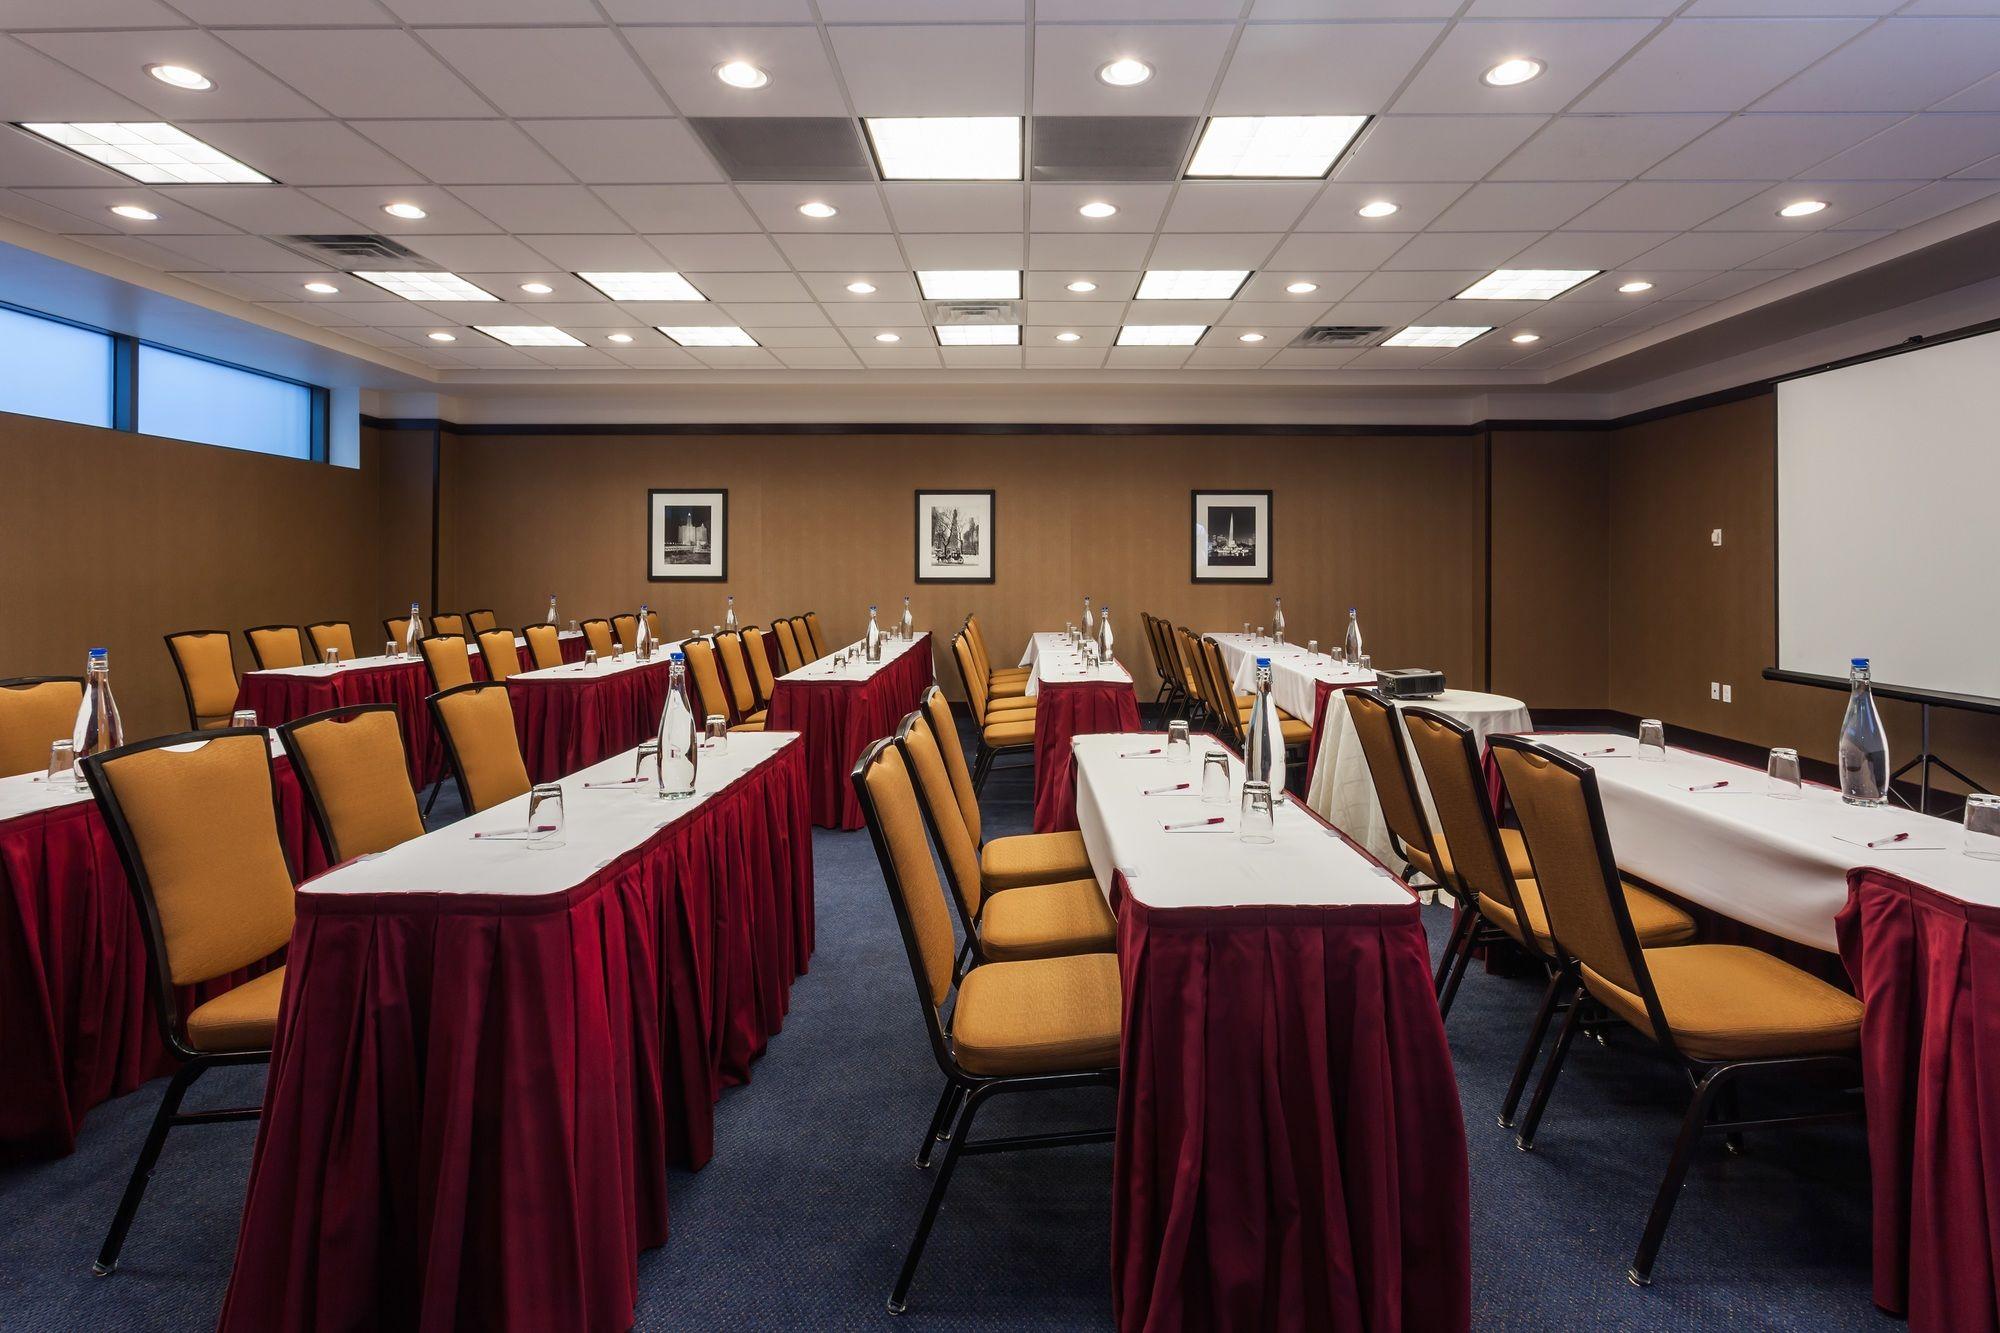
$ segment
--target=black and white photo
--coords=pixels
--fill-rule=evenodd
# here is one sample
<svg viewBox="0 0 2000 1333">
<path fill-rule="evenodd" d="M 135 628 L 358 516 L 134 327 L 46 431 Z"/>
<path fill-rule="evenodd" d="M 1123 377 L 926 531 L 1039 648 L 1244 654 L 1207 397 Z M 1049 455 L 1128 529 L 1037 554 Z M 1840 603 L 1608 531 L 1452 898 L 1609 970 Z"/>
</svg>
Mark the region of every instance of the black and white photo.
<svg viewBox="0 0 2000 1333">
<path fill-rule="evenodd" d="M 994 551 L 995 491 L 943 491 L 916 491 L 916 582 L 994 582 L 995 572 Z"/>
<path fill-rule="evenodd" d="M 1271 583 L 1271 491 L 1212 492 L 1192 491 L 1192 581 L 1199 583 Z"/>
<path fill-rule="evenodd" d="M 648 518 L 648 578 L 652 581 L 723 581 L 727 575 L 727 490 L 676 490 L 654 489 L 649 491 Z"/>
</svg>

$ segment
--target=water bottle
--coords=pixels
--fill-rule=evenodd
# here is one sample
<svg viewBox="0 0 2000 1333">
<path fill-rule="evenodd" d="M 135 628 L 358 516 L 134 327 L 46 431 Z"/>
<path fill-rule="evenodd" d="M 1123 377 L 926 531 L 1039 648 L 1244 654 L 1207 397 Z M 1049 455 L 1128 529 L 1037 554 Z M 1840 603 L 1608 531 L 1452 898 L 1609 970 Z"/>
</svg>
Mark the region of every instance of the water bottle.
<svg viewBox="0 0 2000 1333">
<path fill-rule="evenodd" d="M 1111 621 L 1111 608 L 1107 605 L 1102 609 L 1098 623 L 1097 645 L 1100 661 L 1108 665 L 1113 660 L 1114 636 Z"/>
<path fill-rule="evenodd" d="M 1285 619 L 1282 607 L 1282 598 L 1274 598 L 1273 632 L 1275 643 L 1282 646 L 1285 642 Z"/>
<path fill-rule="evenodd" d="M 669 687 L 660 727 L 656 757 L 656 777 L 659 796 L 663 799 L 687 799 L 695 794 L 699 744 L 698 720 L 687 695 L 684 654 L 675 650 L 670 654 Z"/>
<path fill-rule="evenodd" d="M 738 631 L 739 623 L 734 608 L 734 597 L 729 595 L 726 599 L 726 613 L 722 628 L 724 632 L 733 634 Z"/>
<path fill-rule="evenodd" d="M 422 629 L 419 604 L 413 601 L 410 605 L 403 646 L 403 654 L 405 658 L 416 658 L 420 651 L 418 645 L 422 635 Z"/>
<path fill-rule="evenodd" d="M 866 661 L 879 663 L 882 659 L 882 635 L 877 618 L 877 605 L 871 605 L 868 609 L 868 620 L 865 636 Z"/>
<path fill-rule="evenodd" d="M 1356 609 L 1350 608 L 1348 625 L 1345 632 L 1344 647 L 1347 663 L 1351 666 L 1357 666 L 1363 653 L 1363 638 L 1358 622 L 1358 613 Z"/>
<path fill-rule="evenodd" d="M 1285 789 L 1284 746 L 1278 711 L 1271 699 L 1271 658 L 1259 656 L 1256 660 L 1255 694 L 1245 742 L 1246 781 L 1267 783 L 1276 803 Z"/>
<path fill-rule="evenodd" d="M 902 638 L 906 641 L 913 640 L 913 617 L 911 607 L 911 599 L 906 595 L 903 599 L 903 606 L 901 620 L 901 628 Z"/>
<path fill-rule="evenodd" d="M 557 600 L 556 594 L 551 594 L 548 600 L 548 609 L 545 623 L 551 626 L 558 625 Z"/>
<path fill-rule="evenodd" d="M 1869 658 L 1851 659 L 1851 695 L 1839 735 L 1838 762 L 1842 798 L 1846 803 L 1866 807 L 1883 806 L 1889 791 L 1890 762 L 1886 734 L 1873 694 Z"/>
<path fill-rule="evenodd" d="M 635 651 L 636 659 L 642 662 L 650 660 L 653 647 L 648 604 L 641 604 L 635 628 Z"/>
<path fill-rule="evenodd" d="M 85 688 L 72 733 L 72 749 L 77 760 L 121 747 L 124 743 L 122 723 L 109 683 L 107 649 L 99 647 L 89 649 Z M 76 790 L 84 790 L 88 787 L 81 766 L 75 769 Z"/>
<path fill-rule="evenodd" d="M 1084 638 L 1086 642 L 1095 642 L 1095 619 L 1092 609 L 1090 596 L 1085 595 L 1084 600 L 1082 624 Z"/>
</svg>

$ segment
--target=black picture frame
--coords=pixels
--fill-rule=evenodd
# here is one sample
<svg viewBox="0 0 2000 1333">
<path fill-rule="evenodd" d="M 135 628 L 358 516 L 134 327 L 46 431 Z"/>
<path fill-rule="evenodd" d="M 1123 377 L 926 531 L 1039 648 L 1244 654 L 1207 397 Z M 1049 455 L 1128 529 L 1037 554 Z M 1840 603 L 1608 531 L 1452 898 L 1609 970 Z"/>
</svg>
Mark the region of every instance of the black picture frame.
<svg viewBox="0 0 2000 1333">
<path fill-rule="evenodd" d="M 915 503 L 913 543 L 914 581 L 918 584 L 994 584 L 997 577 L 997 492 L 991 489 L 918 489 L 914 491 Z M 927 500 L 938 498 L 979 498 L 985 503 L 983 526 L 978 529 L 981 562 L 966 573 L 950 572 L 933 559 L 926 560 L 931 552 L 931 512 Z"/>
<path fill-rule="evenodd" d="M 728 490 L 724 488 L 650 488 L 647 495 L 646 518 L 646 578 L 651 583 L 717 583 L 727 581 L 728 548 L 730 533 L 728 514 Z M 702 507 L 711 509 L 709 525 L 711 559 L 690 565 L 667 561 L 664 522 L 669 509 Z"/>
<path fill-rule="evenodd" d="M 1266 489 L 1193 489 L 1190 493 L 1190 583 L 1198 585 L 1268 585 L 1274 582 L 1274 514 L 1273 491 Z M 1204 563 L 1205 556 L 1213 561 L 1214 543 L 1208 539 L 1204 523 L 1205 506 L 1252 510 L 1253 530 L 1249 538 L 1251 552 L 1247 565 Z M 1241 533 L 1232 538 L 1240 545 Z M 1229 504 L 1241 500 L 1249 503 Z"/>
</svg>

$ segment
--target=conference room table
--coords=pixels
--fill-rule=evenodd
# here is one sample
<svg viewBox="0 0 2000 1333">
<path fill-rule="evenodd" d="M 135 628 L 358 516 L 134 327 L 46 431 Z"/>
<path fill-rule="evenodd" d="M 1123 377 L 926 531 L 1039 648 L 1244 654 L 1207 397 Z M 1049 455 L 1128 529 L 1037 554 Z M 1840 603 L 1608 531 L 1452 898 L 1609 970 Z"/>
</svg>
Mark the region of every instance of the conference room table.
<svg viewBox="0 0 2000 1333">
<path fill-rule="evenodd" d="M 552 781 L 657 736 L 670 686 L 671 666 L 668 650 L 659 650 L 643 660 L 633 653 L 517 673 L 506 681 L 525 766 L 532 782 Z M 692 682 L 685 685 L 693 699 Z"/>
<path fill-rule="evenodd" d="M 805 749 L 796 734 L 732 734 L 724 752 L 704 748 L 693 799 L 662 801 L 650 784 L 628 784 L 635 756 L 619 754 L 563 780 L 563 827 L 540 842 L 525 839 L 526 795 L 385 851 L 345 863 L 300 886 L 283 1002 L 221 1329 L 231 1333 L 371 1328 L 512 1330 L 623 1329 L 633 1324 L 639 1252 L 668 1237 L 668 1166 L 699 1168 L 712 1157 L 714 1104 L 723 1087 L 742 1082 L 785 1018 L 792 980 L 805 971 L 814 943 L 813 879 Z"/>
<path fill-rule="evenodd" d="M 1378 861 L 1296 802 L 1279 805 L 1267 845 L 1238 841 L 1243 766 L 1230 754 L 1231 799 L 1212 806 L 1199 797 L 1202 754 L 1221 743 L 1197 735 L 1189 763 L 1140 752 L 1164 745 L 1161 734 L 1080 735 L 1072 740 L 1078 822 L 1097 882 L 1119 918 L 1117 944 L 1124 1000 L 1113 1182 L 1112 1296 L 1120 1329 L 1466 1329 L 1471 1321 L 1468 1157 L 1457 1084 L 1431 981 L 1430 955 L 1416 897 Z M 1179 780 L 1197 784 L 1192 793 L 1145 794 Z M 1217 816 L 1224 822 L 1192 830 L 1166 827 Z"/>
<path fill-rule="evenodd" d="M 916 631 L 909 639 L 884 638 L 880 662 L 867 662 L 864 643 L 849 644 L 776 679 L 766 719 L 770 729 L 798 731 L 803 735 L 810 777 L 813 824 L 828 829 L 851 830 L 863 827 L 863 813 L 849 777 L 853 766 L 870 742 L 893 733 L 901 718 L 918 707 L 935 678 L 929 631 Z"/>
<path fill-rule="evenodd" d="M 92 797 L 68 781 L 51 784 L 39 774 L 0 777 L 0 1161 L 63 1156 L 72 1151 L 86 1111 L 173 1069 L 178 1063 L 164 1047 L 148 973 L 143 929 L 114 841 Z M 325 867 L 323 851 L 297 778 L 274 738 L 272 743 L 280 835 L 294 874 L 312 874 Z M 283 960 L 278 954 L 239 974 L 181 992 L 183 1012 Z"/>
<path fill-rule="evenodd" d="M 1241 695 L 1255 692 L 1257 657 L 1271 659 L 1273 701 L 1286 712 L 1312 725 L 1312 738 L 1307 757 L 1307 775 L 1314 771 L 1321 746 L 1321 723 L 1332 695 L 1342 690 L 1376 684 L 1374 671 L 1337 660 L 1330 654 L 1310 651 L 1297 643 L 1278 643 L 1274 637 L 1233 631 L 1212 633 L 1232 678 L 1233 689 Z"/>
<path fill-rule="evenodd" d="M 1032 668 L 1025 693 L 1036 700 L 1034 750 L 1034 832 L 1042 833 L 1077 829 L 1071 739 L 1076 736 L 1112 732 L 1135 732 L 1141 724 L 1132 673 L 1117 660 L 1087 666 L 1078 647 L 1065 632 L 1040 632 L 1032 634 L 1020 664 Z"/>
</svg>

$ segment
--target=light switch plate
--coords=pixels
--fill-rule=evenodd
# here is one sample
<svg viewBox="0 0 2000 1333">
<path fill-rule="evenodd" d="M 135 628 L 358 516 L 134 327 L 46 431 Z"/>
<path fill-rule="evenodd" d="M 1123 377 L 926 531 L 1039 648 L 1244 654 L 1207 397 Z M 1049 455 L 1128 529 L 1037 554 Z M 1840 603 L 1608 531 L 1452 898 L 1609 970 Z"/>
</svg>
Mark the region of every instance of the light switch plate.
<svg viewBox="0 0 2000 1333">
<path fill-rule="evenodd" d="M 1732 686 L 1725 683 L 1722 687 L 1722 701 L 1727 704 L 1732 702 Z"/>
<path fill-rule="evenodd" d="M 1710 538 L 1712 546 L 1720 548 L 1723 544 L 1723 530 L 1719 528 L 1712 529 Z"/>
<path fill-rule="evenodd" d="M 1719 682 L 1711 681 L 1711 700 L 1719 700 L 1721 697 L 1721 686 Z"/>
</svg>

